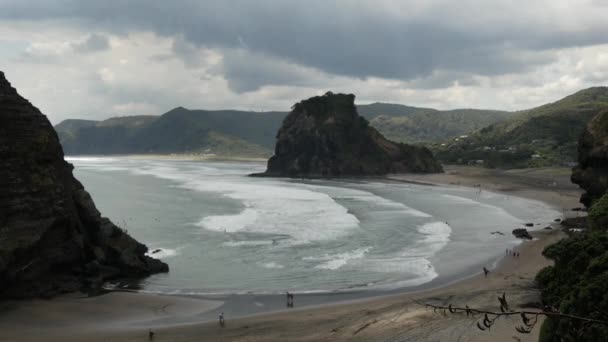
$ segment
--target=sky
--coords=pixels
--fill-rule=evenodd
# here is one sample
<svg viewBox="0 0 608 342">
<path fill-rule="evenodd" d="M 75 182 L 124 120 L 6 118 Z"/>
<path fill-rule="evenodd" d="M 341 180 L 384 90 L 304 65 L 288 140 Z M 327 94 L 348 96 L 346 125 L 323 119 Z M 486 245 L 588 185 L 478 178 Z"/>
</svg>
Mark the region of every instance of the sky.
<svg viewBox="0 0 608 342">
<path fill-rule="evenodd" d="M 587 87 L 608 85 L 608 0 L 418 0 L 333 1 L 329 0 L 223 0 L 213 1 L 167 0 L 95 1 L 69 0 L 0 0 L 0 69 L 19 92 L 45 113 L 54 124 L 68 118 L 97 119 L 128 115 L 158 115 L 178 106 L 194 109 L 288 110 L 297 101 L 329 91 L 355 94 L 357 103 L 386 102 L 442 109 L 473 108 L 520 110 L 551 102 Z"/>
</svg>

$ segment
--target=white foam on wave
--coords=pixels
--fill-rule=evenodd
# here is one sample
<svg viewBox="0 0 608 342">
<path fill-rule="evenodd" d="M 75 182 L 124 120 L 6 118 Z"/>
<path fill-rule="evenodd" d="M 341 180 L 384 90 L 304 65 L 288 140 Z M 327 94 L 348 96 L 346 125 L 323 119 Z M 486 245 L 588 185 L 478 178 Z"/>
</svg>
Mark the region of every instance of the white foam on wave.
<svg viewBox="0 0 608 342">
<path fill-rule="evenodd" d="M 422 236 L 414 245 L 409 247 L 394 257 L 382 257 L 365 260 L 362 266 L 372 271 L 406 275 L 406 280 L 392 281 L 389 287 L 410 286 L 416 286 L 432 280 L 438 275 L 429 259 L 438 252 L 450 241 L 451 229 L 449 225 L 443 222 L 430 222 L 419 226 L 417 230 Z"/>
<path fill-rule="evenodd" d="M 481 207 L 486 208 L 491 210 L 497 214 L 501 215 L 510 220 L 514 222 L 521 222 L 521 220 L 507 212 L 505 209 L 497 206 L 486 203 L 479 202 L 469 198 L 447 194 L 441 194 L 441 196 L 448 199 L 453 203 L 457 203 L 469 205 L 475 207 Z"/>
<path fill-rule="evenodd" d="M 118 160 L 105 165 L 105 167 L 123 168 L 136 175 L 149 175 L 178 182 L 181 187 L 203 192 L 217 193 L 241 202 L 245 208 L 239 213 L 227 215 L 212 215 L 202 218 L 198 224 L 205 229 L 222 232 L 247 232 L 288 235 L 292 238 L 291 244 L 306 243 L 312 241 L 333 240 L 360 226 L 358 219 L 326 194 L 314 190 L 290 185 L 284 182 L 241 177 L 247 173 L 246 168 L 237 176 L 225 173 L 223 169 L 213 167 L 199 163 L 184 163 L 174 166 L 167 162 L 148 160 Z M 82 163 L 90 165 L 98 160 L 92 159 Z"/>
<path fill-rule="evenodd" d="M 398 202 L 379 196 L 367 191 L 355 189 L 329 186 L 325 185 L 301 185 L 310 188 L 332 192 L 332 197 L 337 200 L 348 201 L 355 201 L 367 203 L 369 205 L 375 210 L 390 210 L 399 211 L 399 213 L 409 216 L 427 218 L 433 217 L 429 214 L 410 207 L 402 203 Z"/>
<path fill-rule="evenodd" d="M 392 201 L 365 191 L 321 185 L 312 185 L 246 178 L 239 177 L 251 171 L 243 167 L 228 173 L 218 164 L 216 168 L 207 163 L 181 163 L 176 166 L 164 161 L 146 160 L 112 159 L 107 163 L 108 159 L 98 158 L 82 159 L 83 164 L 89 164 L 93 167 L 103 167 L 94 164 L 98 162 L 106 162 L 105 167 L 127 170 L 135 175 L 149 175 L 178 182 L 181 187 L 199 191 L 216 193 L 240 201 L 245 207 L 240 213 L 224 215 L 212 215 L 204 217 L 197 224 L 208 230 L 233 233 L 238 232 L 246 232 L 287 235 L 291 237 L 289 244 L 295 244 L 336 239 L 359 227 L 359 220 L 343 206 L 336 202 L 332 197 L 369 203 L 372 207 L 384 210 L 395 210 L 405 215 L 419 217 L 431 217 L 430 215 L 397 202 Z M 325 194 L 332 191 L 332 196 Z"/>
<path fill-rule="evenodd" d="M 514 197 L 502 196 L 485 190 L 479 197 L 487 200 L 503 197 L 511 200 L 509 204 L 518 208 L 516 212 L 524 218 L 520 218 L 508 212 L 505 208 L 495 205 L 474 200 L 470 198 L 446 194 L 441 194 L 441 196 L 448 199 L 453 203 L 458 203 L 468 205 L 472 207 L 479 207 L 491 210 L 496 216 L 500 216 L 500 222 L 514 225 L 521 224 L 532 221 L 539 222 L 552 222 L 555 217 L 561 216 L 561 213 L 542 202 L 529 199 Z"/>
<path fill-rule="evenodd" d="M 359 225 L 358 219 L 326 194 L 289 185 L 283 182 L 240 177 L 248 172 L 244 169 L 238 176 L 227 174 L 223 170 L 198 163 L 183 163 L 175 167 L 166 162 L 139 160 L 135 162 L 127 160 L 118 160 L 117 164 L 111 163 L 112 167 L 121 167 L 136 175 L 149 175 L 178 182 L 181 187 L 198 191 L 216 193 L 239 201 L 246 207 L 239 213 L 227 215 L 213 215 L 202 218 L 198 225 L 209 230 L 223 232 L 249 232 L 288 235 L 292 237 L 292 243 L 306 243 L 311 241 L 330 240 L 342 236 Z"/>
<path fill-rule="evenodd" d="M 291 237 L 293 243 L 306 243 L 312 241 L 332 240 L 342 236 L 359 226 L 359 220 L 344 207 L 335 202 L 331 197 L 324 193 L 288 186 L 277 181 L 245 182 L 239 179 L 219 180 L 213 182 L 196 182 L 188 184 L 198 191 L 217 192 L 223 195 L 240 201 L 245 207 L 240 213 L 229 215 L 213 215 L 205 217 L 199 222 L 200 226 L 206 229 L 216 231 L 261 233 L 287 235 Z"/>
<path fill-rule="evenodd" d="M 179 254 L 179 248 L 177 249 L 161 248 L 150 248 L 150 250 L 145 254 L 147 255 L 154 258 L 160 259 L 164 259 L 168 258 L 173 257 Z M 159 250 L 161 251 L 159 251 L 154 253 L 152 252 Z"/>
<path fill-rule="evenodd" d="M 228 241 L 223 243 L 222 245 L 229 247 L 233 247 L 252 246 L 257 246 L 272 245 L 273 243 L 272 241 L 264 240 L 245 240 L 241 241 Z"/>
<path fill-rule="evenodd" d="M 321 263 L 315 266 L 315 268 L 322 269 L 332 270 L 336 270 L 344 266 L 353 260 L 362 259 L 373 247 L 367 246 L 350 251 L 341 253 L 333 254 L 327 254 L 320 256 L 313 256 L 303 257 L 302 260 L 307 261 L 321 261 Z"/>
<path fill-rule="evenodd" d="M 424 248 L 427 250 L 429 254 L 433 255 L 444 247 L 450 240 L 451 231 L 451 227 L 447 224 L 442 222 L 431 222 L 423 225 L 418 228 L 418 232 L 424 235 L 424 236 L 420 244 L 425 246 Z"/>
<path fill-rule="evenodd" d="M 224 231 L 229 233 L 233 233 L 244 229 L 248 226 L 254 224 L 258 218 L 258 212 L 251 208 L 247 208 L 238 214 L 234 215 L 227 215 L 209 216 L 202 219 L 198 224 L 210 230 L 219 231 Z"/>
<path fill-rule="evenodd" d="M 117 161 L 117 158 L 105 157 L 82 156 L 81 156 L 67 156 L 64 158 L 66 161 L 75 162 L 84 162 L 82 163 L 91 162 L 96 162 L 105 163 Z"/>
</svg>

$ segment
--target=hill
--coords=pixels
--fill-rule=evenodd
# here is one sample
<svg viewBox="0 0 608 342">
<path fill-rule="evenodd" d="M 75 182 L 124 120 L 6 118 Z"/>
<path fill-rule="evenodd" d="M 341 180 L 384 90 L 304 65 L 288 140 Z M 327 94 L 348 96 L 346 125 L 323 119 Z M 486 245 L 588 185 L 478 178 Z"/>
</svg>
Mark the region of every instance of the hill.
<svg viewBox="0 0 608 342">
<path fill-rule="evenodd" d="M 588 121 L 602 109 L 608 108 L 608 87 L 595 87 L 579 91 L 558 101 L 524 111 L 517 112 L 507 120 L 490 125 L 465 138 L 454 139 L 432 146 L 437 156 L 442 162 L 460 164 L 475 163 L 484 165 L 488 167 L 533 167 L 555 165 L 573 166 L 575 164 L 578 138 L 583 131 Z"/>
<path fill-rule="evenodd" d="M 371 125 L 380 131 L 383 135 L 392 140 L 409 143 L 422 143 L 437 142 L 447 139 L 461 136 L 495 123 L 501 122 L 512 116 L 512 112 L 490 110 L 470 109 L 459 109 L 443 111 L 429 108 L 419 108 L 400 105 L 380 103 L 357 106 L 358 111 L 369 120 Z"/>
<path fill-rule="evenodd" d="M 265 112 L 259 113 L 227 110 L 221 111 L 189 110 L 182 107 L 178 107 L 160 116 L 133 116 L 114 118 L 98 122 L 85 120 L 66 120 L 55 126 L 66 153 L 74 155 L 85 154 L 129 154 L 162 153 L 206 153 L 231 156 L 256 156 L 265 157 L 271 154 L 270 149 L 273 144 L 276 132 L 285 114 L 278 112 Z"/>
<path fill-rule="evenodd" d="M 442 168 L 428 149 L 394 142 L 386 139 L 375 129 L 371 127 L 366 119 L 360 116 L 354 103 L 355 96 L 351 94 L 334 94 L 329 92 L 324 95 L 313 97 L 295 104 L 279 130 L 274 154 L 269 160 L 266 172 L 255 176 L 303 177 L 308 178 L 371 175 L 382 175 L 393 172 L 442 172 Z"/>
</svg>

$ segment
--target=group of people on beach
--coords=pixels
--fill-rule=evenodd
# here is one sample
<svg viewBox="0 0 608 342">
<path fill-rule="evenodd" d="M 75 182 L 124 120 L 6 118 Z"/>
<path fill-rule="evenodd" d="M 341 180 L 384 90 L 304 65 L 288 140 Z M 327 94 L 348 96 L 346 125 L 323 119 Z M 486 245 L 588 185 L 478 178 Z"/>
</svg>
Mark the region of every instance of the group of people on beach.
<svg viewBox="0 0 608 342">
<path fill-rule="evenodd" d="M 289 308 L 293 308 L 294 306 L 294 295 L 288 291 L 286 292 L 287 306 Z M 220 312 L 222 313 L 219 316 L 219 324 L 221 328 L 225 327 L 225 321 L 224 312 Z M 153 333 L 151 331 L 150 334 L 150 340 L 152 340 Z"/>
<path fill-rule="evenodd" d="M 516 252 L 512 250 L 508 249 L 506 249 L 506 255 L 509 256 L 513 256 L 515 258 L 519 258 L 520 254 L 519 252 Z"/>
<path fill-rule="evenodd" d="M 519 258 L 520 254 L 519 252 L 516 252 L 512 250 L 508 249 L 507 248 L 505 252 L 507 256 L 512 256 L 515 258 Z M 484 265 L 483 270 L 484 276 L 487 277 L 490 272 L 490 270 L 488 270 Z"/>
</svg>

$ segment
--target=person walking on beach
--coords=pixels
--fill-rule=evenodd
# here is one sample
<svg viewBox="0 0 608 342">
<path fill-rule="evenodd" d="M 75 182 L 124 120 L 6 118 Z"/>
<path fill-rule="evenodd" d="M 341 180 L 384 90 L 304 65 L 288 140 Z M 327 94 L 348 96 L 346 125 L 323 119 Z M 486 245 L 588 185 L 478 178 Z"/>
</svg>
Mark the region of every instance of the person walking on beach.
<svg viewBox="0 0 608 342">
<path fill-rule="evenodd" d="M 222 311 L 221 314 L 219 316 L 219 324 L 221 328 L 222 326 L 222 329 L 225 325 L 225 321 L 224 314 Z"/>
<path fill-rule="evenodd" d="M 484 266 L 483 268 L 484 276 L 485 277 L 487 278 L 487 276 L 490 271 Z"/>
<path fill-rule="evenodd" d="M 293 308 L 293 301 L 294 299 L 293 294 L 292 294 L 287 291 L 286 293 L 287 305 L 288 308 Z"/>
</svg>

